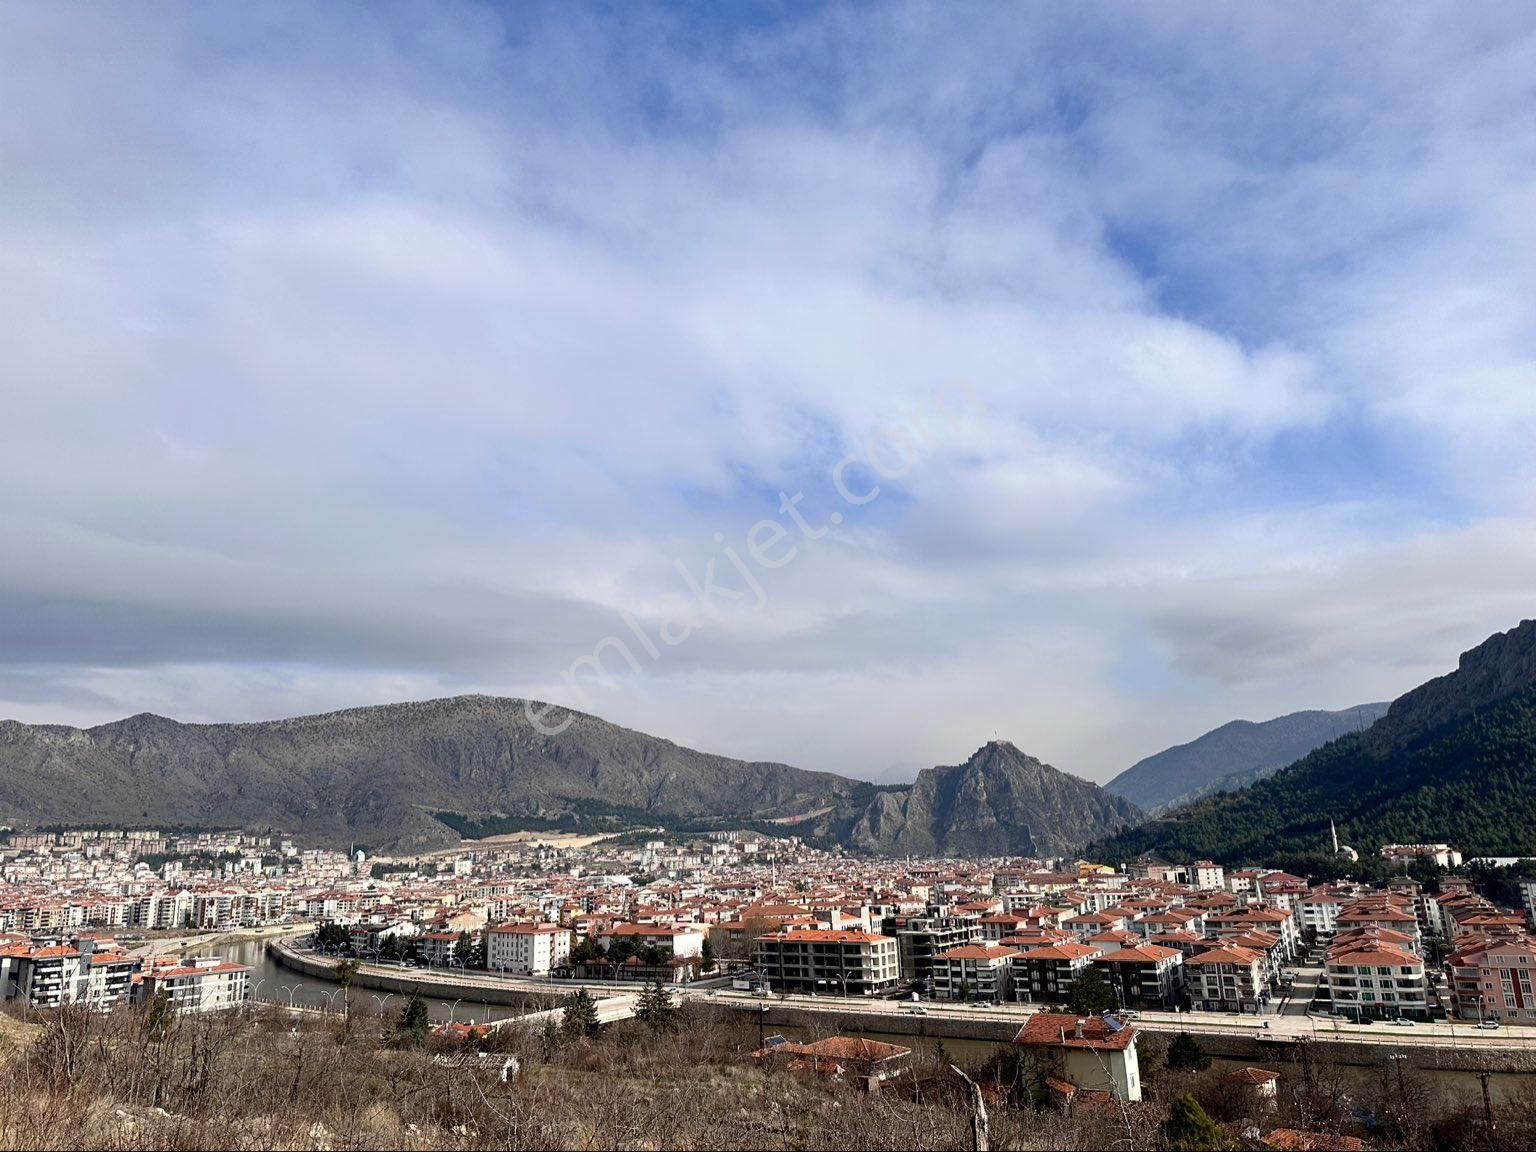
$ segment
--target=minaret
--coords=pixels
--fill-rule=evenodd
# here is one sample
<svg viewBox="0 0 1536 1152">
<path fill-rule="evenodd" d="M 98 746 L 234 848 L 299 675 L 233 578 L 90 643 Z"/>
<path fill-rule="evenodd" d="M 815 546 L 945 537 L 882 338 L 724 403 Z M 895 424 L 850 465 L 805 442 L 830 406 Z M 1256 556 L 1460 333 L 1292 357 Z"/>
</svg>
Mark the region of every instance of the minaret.
<svg viewBox="0 0 1536 1152">
<path fill-rule="evenodd" d="M 1332 843 L 1333 854 L 1336 856 L 1339 852 L 1339 846 L 1336 829 L 1334 821 L 1330 818 L 1330 828 Z"/>
</svg>

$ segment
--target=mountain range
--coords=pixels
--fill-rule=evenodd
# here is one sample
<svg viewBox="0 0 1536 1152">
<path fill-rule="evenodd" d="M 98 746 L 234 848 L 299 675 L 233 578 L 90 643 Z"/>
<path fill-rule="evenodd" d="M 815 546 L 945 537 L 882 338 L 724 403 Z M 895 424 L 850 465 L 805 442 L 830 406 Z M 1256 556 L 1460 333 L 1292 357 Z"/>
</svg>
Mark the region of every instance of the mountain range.
<svg viewBox="0 0 1536 1152">
<path fill-rule="evenodd" d="M 410 851 L 452 846 L 460 838 L 516 829 L 661 827 L 682 830 L 755 826 L 875 853 L 1064 854 L 1141 819 L 1134 805 L 999 743 L 989 744 L 961 765 L 925 770 L 911 786 L 885 786 L 777 763 L 739 761 L 693 750 L 580 713 L 550 712 L 541 731 L 522 700 L 468 696 L 251 724 L 184 724 L 148 713 L 88 730 L 0 721 L 0 817 L 9 823 L 271 829 L 318 843 Z"/>
<path fill-rule="evenodd" d="M 1340 865 L 1331 853 L 1332 829 L 1369 864 L 1379 847 L 1388 843 L 1446 842 L 1471 855 L 1536 855 L 1536 622 L 1528 621 L 1462 655 L 1456 670 L 1400 697 L 1370 728 L 1341 737 L 1264 780 L 1236 791 L 1207 797 L 1089 848 L 1096 857 L 1117 863 L 1147 853 L 1170 859 L 1210 858 L 1226 864 L 1269 864 L 1322 876 Z"/>
<path fill-rule="evenodd" d="M 1210 793 L 1232 791 L 1266 777 L 1343 734 L 1369 726 L 1387 712 L 1388 703 L 1371 703 L 1340 711 L 1302 711 L 1265 722 L 1233 721 L 1196 739 L 1144 759 L 1111 780 L 1104 788 L 1154 815 L 1188 803 Z"/>
</svg>

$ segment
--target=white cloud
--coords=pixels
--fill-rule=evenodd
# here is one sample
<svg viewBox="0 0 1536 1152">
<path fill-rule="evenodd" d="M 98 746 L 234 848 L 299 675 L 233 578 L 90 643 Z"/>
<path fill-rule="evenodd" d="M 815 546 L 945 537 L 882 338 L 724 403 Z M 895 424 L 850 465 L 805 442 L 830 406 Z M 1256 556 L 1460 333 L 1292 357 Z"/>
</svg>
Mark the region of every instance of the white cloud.
<svg viewBox="0 0 1536 1152">
<path fill-rule="evenodd" d="M 921 5 L 879 20 L 849 8 L 759 29 L 683 28 L 673 13 L 637 10 L 616 30 L 554 8 L 508 26 L 487 8 L 96 11 L 12 4 L 0 19 L 0 226 L 0 526 L 22 546 L 0 553 L 1 705 L 26 718 L 106 719 L 118 709 L 229 718 L 468 689 L 558 692 L 560 671 L 630 613 L 653 624 L 681 599 L 675 561 L 697 565 L 799 490 L 817 516 L 839 507 L 829 472 L 841 456 L 960 380 L 985 412 L 935 427 L 920 463 L 769 581 L 767 609 L 739 612 L 597 708 L 636 726 L 729 751 L 873 772 L 964 755 L 995 729 L 1071 768 L 1103 775 L 1209 721 L 1383 696 L 1519 614 L 1530 585 L 1519 539 L 1531 512 L 1533 132 L 1529 15 L 1515 8 L 1397 20 L 1320 20 L 1164 6 L 1130 26 L 1000 9 L 963 22 Z"/>
</svg>

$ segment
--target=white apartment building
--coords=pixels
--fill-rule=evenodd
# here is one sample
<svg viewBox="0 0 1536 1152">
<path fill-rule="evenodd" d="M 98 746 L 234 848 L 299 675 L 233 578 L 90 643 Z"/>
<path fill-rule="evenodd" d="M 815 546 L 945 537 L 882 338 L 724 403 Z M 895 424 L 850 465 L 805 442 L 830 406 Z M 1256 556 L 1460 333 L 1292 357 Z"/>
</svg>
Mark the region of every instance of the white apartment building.
<svg viewBox="0 0 1536 1152">
<path fill-rule="evenodd" d="M 143 972 L 142 983 L 137 986 L 136 997 L 142 1002 L 151 1003 L 164 991 L 168 996 L 171 1007 L 178 1013 L 219 1011 L 239 1007 L 247 1000 L 250 967 L 212 957 L 195 957 Z"/>
<path fill-rule="evenodd" d="M 1226 884 L 1224 870 L 1222 866 L 1210 861 L 1199 861 L 1194 864 L 1189 869 L 1194 885 L 1197 889 L 1211 891 L 1220 891 L 1225 889 Z"/>
<path fill-rule="evenodd" d="M 554 969 L 568 963 L 571 951 L 571 934 L 569 930 L 550 923 L 489 925 L 484 931 L 485 964 L 489 970 L 519 975 L 546 976 Z"/>
<path fill-rule="evenodd" d="M 1428 1019 L 1428 989 L 1424 960 L 1416 954 L 1380 943 L 1368 942 L 1357 945 L 1343 944 L 1328 953 L 1324 979 L 1337 1012 L 1356 1018 L 1393 1018 Z"/>
<path fill-rule="evenodd" d="M 599 941 L 606 947 L 612 947 L 614 940 L 627 939 L 639 947 L 655 947 L 665 953 L 677 958 L 697 957 L 701 955 L 705 936 L 702 927 L 652 924 L 620 924 L 600 934 Z"/>
<path fill-rule="evenodd" d="M 1235 945 L 1215 947 L 1192 957 L 1185 962 L 1186 986 L 1192 1009 L 1198 1011 L 1259 1012 L 1269 1000 L 1265 956 L 1255 950 Z"/>
</svg>

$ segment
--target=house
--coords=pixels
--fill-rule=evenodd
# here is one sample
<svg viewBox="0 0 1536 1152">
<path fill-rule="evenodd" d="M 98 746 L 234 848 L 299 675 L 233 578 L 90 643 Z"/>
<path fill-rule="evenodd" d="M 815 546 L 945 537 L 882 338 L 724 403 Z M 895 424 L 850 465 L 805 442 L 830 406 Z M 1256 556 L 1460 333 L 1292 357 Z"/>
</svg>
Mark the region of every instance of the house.
<svg viewBox="0 0 1536 1152">
<path fill-rule="evenodd" d="M 911 1048 L 860 1038 L 838 1036 L 811 1043 L 778 1042 L 754 1053 L 754 1058 L 765 1065 L 799 1071 L 807 1071 L 836 1080 L 850 1079 L 873 1088 L 904 1071 L 910 1064 Z"/>
<path fill-rule="evenodd" d="M 1112 1019 L 1082 1018 L 1065 1014 L 1040 1013 L 1031 1018 L 1015 1037 L 1014 1044 L 1035 1057 L 1042 1072 L 1066 1081 L 1081 1091 L 1108 1091 L 1116 1100 L 1133 1102 L 1141 1099 L 1135 1025 L 1120 1024 Z"/>
<path fill-rule="evenodd" d="M 1362 1138 L 1341 1135 L 1282 1128 L 1273 1130 L 1262 1140 L 1266 1147 L 1283 1152 L 1362 1152 L 1365 1146 Z"/>
</svg>

